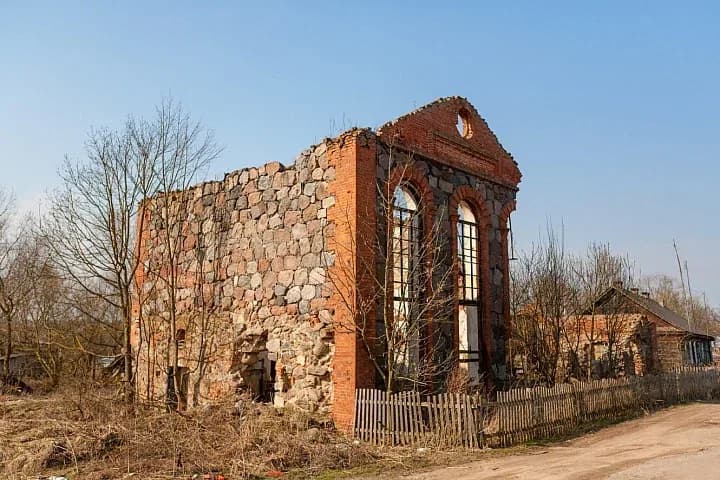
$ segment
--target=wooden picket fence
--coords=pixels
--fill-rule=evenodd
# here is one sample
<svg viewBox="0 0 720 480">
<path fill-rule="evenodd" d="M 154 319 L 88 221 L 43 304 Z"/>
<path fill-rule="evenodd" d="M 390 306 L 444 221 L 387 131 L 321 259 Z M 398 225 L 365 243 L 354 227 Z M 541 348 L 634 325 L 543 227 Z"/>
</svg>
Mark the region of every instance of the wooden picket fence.
<svg viewBox="0 0 720 480">
<path fill-rule="evenodd" d="M 481 395 L 472 395 L 445 393 L 434 395 L 422 395 L 418 392 L 402 392 L 391 394 L 384 391 L 371 389 L 356 389 L 354 432 L 357 438 L 375 444 L 404 445 L 424 444 L 443 445 L 457 445 L 472 448 L 482 447 L 482 411 L 480 407 L 482 399 Z"/>
<path fill-rule="evenodd" d="M 423 395 L 417 392 L 402 392 L 391 394 L 380 390 L 360 389 L 356 391 L 354 430 L 356 438 L 374 444 L 460 446 L 471 448 L 487 446 L 503 446 L 566 434 L 589 422 L 625 416 L 643 410 L 650 410 L 686 401 L 720 398 L 720 370 L 703 368 L 687 368 L 662 375 L 599 380 L 510 390 L 497 393 L 496 401 L 488 401 L 479 395 L 449 394 Z"/>
</svg>

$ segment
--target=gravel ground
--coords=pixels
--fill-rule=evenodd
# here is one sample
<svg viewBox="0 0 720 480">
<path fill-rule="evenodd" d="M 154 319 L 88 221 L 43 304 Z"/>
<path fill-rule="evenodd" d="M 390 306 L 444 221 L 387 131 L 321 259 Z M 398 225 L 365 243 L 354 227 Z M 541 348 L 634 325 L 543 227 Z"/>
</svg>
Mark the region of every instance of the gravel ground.
<svg viewBox="0 0 720 480">
<path fill-rule="evenodd" d="M 417 480 L 473 480 L 477 479 L 516 480 L 589 480 L 600 479 L 623 480 L 649 480 L 713 478 L 720 478 L 720 404 L 708 403 L 697 403 L 664 410 L 645 417 L 613 426 L 577 439 L 516 455 L 503 456 L 411 475 L 402 478 Z"/>
</svg>

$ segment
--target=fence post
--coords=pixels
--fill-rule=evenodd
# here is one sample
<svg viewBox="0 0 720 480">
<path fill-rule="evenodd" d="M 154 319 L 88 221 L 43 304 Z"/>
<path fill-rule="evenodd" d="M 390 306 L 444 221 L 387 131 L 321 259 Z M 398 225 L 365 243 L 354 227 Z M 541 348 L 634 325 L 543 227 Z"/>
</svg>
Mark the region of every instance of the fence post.
<svg viewBox="0 0 720 480">
<path fill-rule="evenodd" d="M 575 406 L 575 422 L 577 426 L 582 422 L 584 418 L 584 414 L 582 394 L 580 390 L 582 384 L 579 380 L 579 382 L 572 384 L 572 389 L 573 399 Z"/>
</svg>

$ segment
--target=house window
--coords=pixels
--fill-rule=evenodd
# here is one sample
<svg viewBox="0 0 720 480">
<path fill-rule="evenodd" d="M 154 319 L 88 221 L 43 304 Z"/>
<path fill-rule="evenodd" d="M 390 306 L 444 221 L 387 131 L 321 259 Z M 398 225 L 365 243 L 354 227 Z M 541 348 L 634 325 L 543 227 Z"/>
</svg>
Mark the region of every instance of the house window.
<svg viewBox="0 0 720 480">
<path fill-rule="evenodd" d="M 712 356 L 709 347 L 710 343 L 706 341 L 694 339 L 689 339 L 683 342 L 683 353 L 684 363 L 688 365 L 701 365 L 709 363 L 712 361 Z"/>
</svg>

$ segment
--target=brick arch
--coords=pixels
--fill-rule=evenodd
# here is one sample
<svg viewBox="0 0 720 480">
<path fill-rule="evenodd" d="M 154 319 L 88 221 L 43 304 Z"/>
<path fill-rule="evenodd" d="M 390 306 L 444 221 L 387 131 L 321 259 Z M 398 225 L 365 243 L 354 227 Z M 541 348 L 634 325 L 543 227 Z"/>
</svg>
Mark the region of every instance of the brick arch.
<svg viewBox="0 0 720 480">
<path fill-rule="evenodd" d="M 507 223 L 509 218 L 511 214 L 516 208 L 516 200 L 513 199 L 505 204 L 502 209 L 500 213 L 500 223 L 499 225 L 500 229 L 507 229 Z"/>
<path fill-rule="evenodd" d="M 508 240 L 509 227 L 508 226 L 508 221 L 512 212 L 516 210 L 516 200 L 513 199 L 505 204 L 500 213 L 500 221 L 499 225 L 501 236 L 501 266 L 503 273 L 503 315 L 504 337 L 508 343 L 512 334 L 512 323 L 510 307 L 510 276 L 509 271 L 510 269 L 508 251 L 509 247 Z M 512 365 L 511 358 L 506 358 L 506 365 Z M 508 348 L 505 352 L 509 352 Z"/>
<path fill-rule="evenodd" d="M 488 210 L 484 199 L 477 190 L 467 185 L 463 185 L 456 188 L 449 200 L 449 217 L 457 222 L 457 210 L 460 203 L 463 202 L 468 203 L 475 212 L 478 224 L 483 226 L 490 225 L 491 221 L 490 214 Z"/>
<path fill-rule="evenodd" d="M 490 276 L 489 253 L 489 238 L 491 223 L 491 216 L 484 199 L 478 190 L 466 185 L 457 188 L 450 197 L 449 206 L 449 211 L 453 274 L 453 278 L 458 278 L 459 274 L 458 258 L 457 231 L 458 215 L 457 211 L 461 202 L 467 203 L 474 212 L 478 226 L 479 261 L 480 275 L 480 289 L 482 329 L 480 332 L 482 345 L 483 371 L 490 372 L 490 368 L 493 351 L 493 342 L 491 326 Z M 454 319 L 455 355 L 457 360 L 459 353 L 459 293 L 455 285 L 456 293 L 454 311 Z M 490 381 L 490 377 L 485 377 Z"/>
<path fill-rule="evenodd" d="M 428 245 L 432 240 L 432 227 L 436 218 L 437 207 L 434 199 L 434 195 L 426 176 L 413 165 L 405 165 L 394 168 L 390 175 L 388 183 L 389 189 L 388 193 L 390 197 L 387 201 L 391 207 L 386 214 L 392 215 L 392 196 L 397 187 L 403 185 L 407 185 L 417 194 L 420 208 L 422 213 L 422 219 L 423 241 Z"/>
<path fill-rule="evenodd" d="M 390 174 L 388 184 L 390 197 L 388 201 L 392 202 L 392 195 L 397 187 L 403 185 L 409 185 L 414 192 L 418 195 L 423 214 L 423 218 L 424 224 L 431 225 L 437 210 L 432 190 L 428 182 L 427 177 L 413 165 L 402 165 L 404 166 L 395 167 Z M 425 222 L 426 218 L 430 222 Z"/>
</svg>

